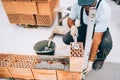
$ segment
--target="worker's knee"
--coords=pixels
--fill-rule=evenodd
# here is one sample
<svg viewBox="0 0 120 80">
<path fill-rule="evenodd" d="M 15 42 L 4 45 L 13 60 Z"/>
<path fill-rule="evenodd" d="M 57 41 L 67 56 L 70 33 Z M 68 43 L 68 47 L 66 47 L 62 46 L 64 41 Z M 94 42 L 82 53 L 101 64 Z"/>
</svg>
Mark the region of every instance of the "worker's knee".
<svg viewBox="0 0 120 80">
<path fill-rule="evenodd" d="M 99 47 L 100 50 L 103 50 L 101 51 L 107 54 L 111 51 L 112 47 L 112 43 L 113 45 L 111 35 L 109 31 L 109 29 L 107 29 L 107 30 L 104 34 L 103 38 Z"/>
<path fill-rule="evenodd" d="M 102 51 L 106 53 L 106 55 L 108 55 L 112 48 L 112 42 L 107 42 L 107 44 L 105 44 L 103 48 L 105 48 L 103 50 L 105 51 Z"/>
<path fill-rule="evenodd" d="M 68 40 L 63 37 L 63 42 L 67 45 L 71 44 L 69 43 L 71 42 L 66 41 Z"/>
<path fill-rule="evenodd" d="M 112 40 L 109 40 L 105 39 L 104 42 L 101 43 L 99 47 L 99 50 L 103 52 L 102 53 L 105 55 L 108 55 L 109 54 L 111 50 L 113 45 L 112 44 Z"/>
<path fill-rule="evenodd" d="M 63 36 L 63 42 L 68 45 L 71 43 L 69 42 L 73 42 L 73 39 L 71 35 L 69 34 L 71 33 L 67 33 L 67 34 Z"/>
</svg>

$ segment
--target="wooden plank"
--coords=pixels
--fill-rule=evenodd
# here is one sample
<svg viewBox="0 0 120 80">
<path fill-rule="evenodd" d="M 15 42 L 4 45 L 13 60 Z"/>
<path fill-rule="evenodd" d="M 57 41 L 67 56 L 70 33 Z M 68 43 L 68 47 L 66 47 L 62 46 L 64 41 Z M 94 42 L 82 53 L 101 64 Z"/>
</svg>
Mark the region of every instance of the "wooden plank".
<svg viewBox="0 0 120 80">
<path fill-rule="evenodd" d="M 81 80 L 81 73 L 73 72 L 63 71 L 59 71 L 58 69 L 57 74 L 58 80 Z"/>
</svg>

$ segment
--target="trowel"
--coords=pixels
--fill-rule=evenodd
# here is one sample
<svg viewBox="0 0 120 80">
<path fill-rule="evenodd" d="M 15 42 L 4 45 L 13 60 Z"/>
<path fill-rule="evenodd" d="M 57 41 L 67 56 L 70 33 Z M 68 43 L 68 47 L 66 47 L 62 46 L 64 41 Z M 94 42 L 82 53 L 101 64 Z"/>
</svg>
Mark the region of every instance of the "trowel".
<svg viewBox="0 0 120 80">
<path fill-rule="evenodd" d="M 74 42 L 72 43 L 72 47 L 75 49 L 79 49 L 80 48 L 78 43 L 77 43 L 78 31 L 75 31 L 74 38 Z"/>
<path fill-rule="evenodd" d="M 45 46 L 44 51 L 50 51 L 51 50 L 50 45 L 52 41 L 55 36 L 56 35 L 52 33 L 52 34 L 49 38 L 47 46 Z"/>
</svg>

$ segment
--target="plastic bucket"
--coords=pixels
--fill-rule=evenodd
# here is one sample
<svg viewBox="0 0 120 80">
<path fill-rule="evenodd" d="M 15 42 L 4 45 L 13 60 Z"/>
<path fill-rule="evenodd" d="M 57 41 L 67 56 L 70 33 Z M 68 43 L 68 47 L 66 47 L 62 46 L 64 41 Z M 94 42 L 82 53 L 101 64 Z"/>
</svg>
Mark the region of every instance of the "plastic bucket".
<svg viewBox="0 0 120 80">
<path fill-rule="evenodd" d="M 33 49 L 34 47 L 35 52 L 39 55 L 54 55 L 56 46 L 54 42 L 52 40 L 51 43 L 49 47 L 50 48 L 52 49 L 46 51 L 45 48 L 45 46 L 46 48 L 48 44 L 48 40 L 43 40 L 38 42 L 34 45 Z"/>
</svg>

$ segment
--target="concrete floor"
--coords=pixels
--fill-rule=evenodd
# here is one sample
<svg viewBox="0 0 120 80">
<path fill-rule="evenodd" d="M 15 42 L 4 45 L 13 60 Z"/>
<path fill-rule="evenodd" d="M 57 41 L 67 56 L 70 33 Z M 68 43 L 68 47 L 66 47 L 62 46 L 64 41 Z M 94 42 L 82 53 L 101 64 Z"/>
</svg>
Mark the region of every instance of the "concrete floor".
<svg viewBox="0 0 120 80">
<path fill-rule="evenodd" d="M 6 53 L 23 54 L 27 54 L 32 55 L 36 54 L 34 50 L 33 49 L 34 44 L 39 41 L 43 40 L 47 40 L 48 38 L 51 34 L 51 32 L 56 25 L 57 27 L 57 18 L 55 21 L 52 27 L 47 27 L 29 28 L 24 28 L 21 26 L 16 25 L 14 24 L 10 24 L 7 17 L 5 12 L 3 8 L 0 0 L 0 53 Z M 97 71 L 92 71 L 87 75 L 86 80 L 120 80 L 120 78 L 118 74 L 120 74 L 120 57 L 119 59 L 120 53 L 119 55 L 120 49 L 120 35 L 119 37 L 120 31 L 120 19 L 119 21 L 120 13 L 120 5 L 118 5 L 114 2 L 110 0 L 107 0 L 110 5 L 112 10 L 111 23 L 110 29 L 113 40 L 113 48 L 106 60 L 104 65 L 102 69 Z M 68 55 L 69 53 L 69 46 L 65 45 L 62 41 L 62 36 L 54 36 L 56 37 L 52 40 L 56 43 L 56 48 L 55 55 Z M 78 1 L 76 0 L 60 0 L 60 5 L 64 7 L 66 7 L 72 5 L 74 1 Z M 62 25 L 67 26 L 66 21 L 65 19 Z"/>
<path fill-rule="evenodd" d="M 103 65 L 102 69 L 98 70 L 97 71 L 93 70 L 87 75 L 85 80 L 120 80 L 120 75 L 119 77 L 120 69 L 119 71 L 120 67 L 120 64 L 115 63 L 111 62 L 107 62 Z"/>
</svg>

